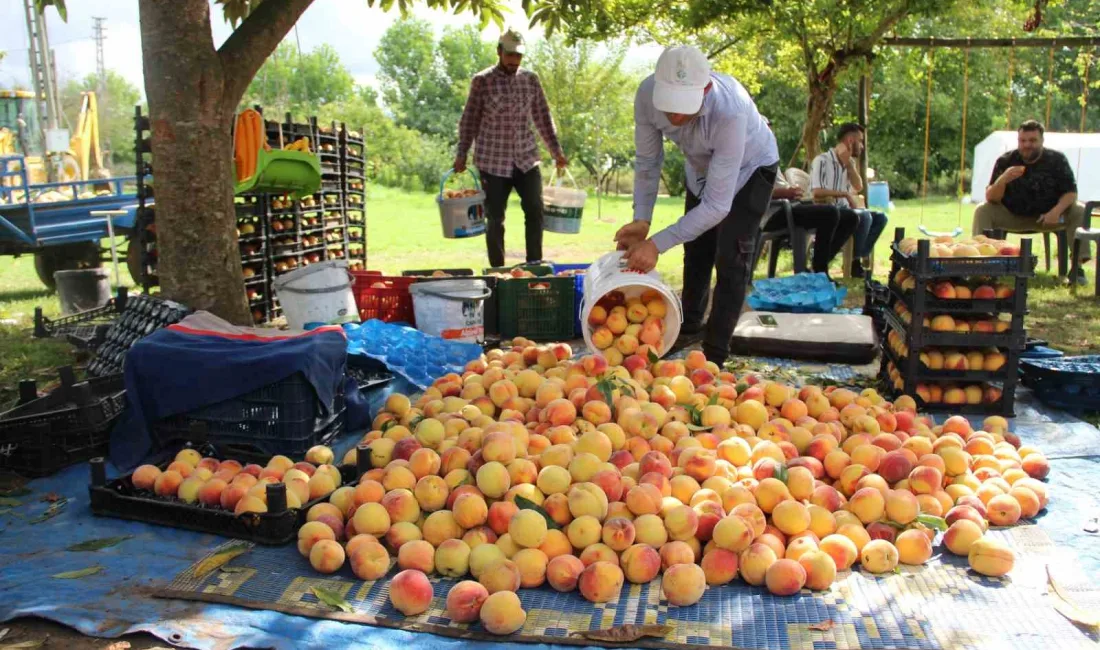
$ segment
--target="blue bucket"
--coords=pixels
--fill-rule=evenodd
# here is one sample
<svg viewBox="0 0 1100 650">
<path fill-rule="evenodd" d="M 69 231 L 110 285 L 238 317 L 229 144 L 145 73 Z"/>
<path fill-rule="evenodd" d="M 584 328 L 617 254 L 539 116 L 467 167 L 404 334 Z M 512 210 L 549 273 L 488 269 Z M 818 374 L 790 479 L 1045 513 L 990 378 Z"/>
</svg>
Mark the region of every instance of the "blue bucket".
<svg viewBox="0 0 1100 650">
<path fill-rule="evenodd" d="M 890 206 L 890 194 L 888 182 L 883 181 L 877 181 L 868 183 L 868 204 L 869 208 L 875 208 L 883 210 L 888 210 Z"/>
</svg>

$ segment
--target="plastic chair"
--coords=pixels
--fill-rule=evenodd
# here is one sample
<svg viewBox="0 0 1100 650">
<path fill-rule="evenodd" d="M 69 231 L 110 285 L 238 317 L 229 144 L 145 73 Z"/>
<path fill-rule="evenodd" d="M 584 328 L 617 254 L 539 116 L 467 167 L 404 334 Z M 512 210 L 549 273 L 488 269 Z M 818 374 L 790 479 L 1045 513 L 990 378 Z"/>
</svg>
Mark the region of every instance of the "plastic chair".
<svg viewBox="0 0 1100 650">
<path fill-rule="evenodd" d="M 807 252 L 811 230 L 794 226 L 792 203 L 784 198 L 770 201 L 769 208 L 757 237 L 752 267 L 754 270 L 758 262 L 765 242 L 770 243 L 770 250 L 768 268 L 768 278 L 775 278 L 779 254 L 782 243 L 787 242 L 794 254 L 794 273 L 802 273 L 807 271 Z M 776 218 L 785 220 L 785 228 L 766 232 L 764 227 Z"/>
</svg>

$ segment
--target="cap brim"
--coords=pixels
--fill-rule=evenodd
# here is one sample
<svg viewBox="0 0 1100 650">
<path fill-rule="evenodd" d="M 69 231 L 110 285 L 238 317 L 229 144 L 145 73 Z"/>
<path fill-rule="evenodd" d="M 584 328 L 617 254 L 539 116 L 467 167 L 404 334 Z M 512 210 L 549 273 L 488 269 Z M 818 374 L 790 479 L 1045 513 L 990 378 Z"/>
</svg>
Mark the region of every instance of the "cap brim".
<svg viewBox="0 0 1100 650">
<path fill-rule="evenodd" d="M 654 87 L 653 99 L 654 107 L 663 112 L 687 115 L 691 115 L 699 111 L 702 105 L 705 92 L 704 87 L 690 88 L 657 80 Z"/>
</svg>

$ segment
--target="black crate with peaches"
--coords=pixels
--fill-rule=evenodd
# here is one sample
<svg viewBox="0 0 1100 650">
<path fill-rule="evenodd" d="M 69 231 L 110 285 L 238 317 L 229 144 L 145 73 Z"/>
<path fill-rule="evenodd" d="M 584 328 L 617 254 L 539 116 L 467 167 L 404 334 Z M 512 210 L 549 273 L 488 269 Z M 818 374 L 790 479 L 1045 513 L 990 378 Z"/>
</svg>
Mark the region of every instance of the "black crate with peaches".
<svg viewBox="0 0 1100 650">
<path fill-rule="evenodd" d="M 950 410 L 965 413 L 995 413 L 1008 416 L 1013 413 L 1020 353 L 1026 345 L 1027 282 L 1032 270 L 1029 239 L 1019 246 L 984 235 L 961 241 L 943 235 L 927 239 L 905 238 L 903 228 L 896 229 L 886 303 L 882 312 L 885 328 L 882 340 L 881 377 L 893 391 L 916 396 L 922 408 Z"/>
</svg>

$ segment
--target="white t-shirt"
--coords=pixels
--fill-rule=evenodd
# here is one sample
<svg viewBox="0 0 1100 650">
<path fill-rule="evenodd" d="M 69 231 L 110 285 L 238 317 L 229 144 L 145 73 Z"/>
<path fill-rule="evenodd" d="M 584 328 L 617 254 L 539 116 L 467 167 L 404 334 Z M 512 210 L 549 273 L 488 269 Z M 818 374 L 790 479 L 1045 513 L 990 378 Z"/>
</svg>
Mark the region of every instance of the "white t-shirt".
<svg viewBox="0 0 1100 650">
<path fill-rule="evenodd" d="M 816 156 L 813 161 L 810 174 L 811 178 L 811 191 L 815 189 L 823 189 L 848 193 L 852 191 L 846 168 L 839 160 L 834 150 L 830 149 Z M 847 208 L 852 207 L 846 198 L 836 198 L 835 203 L 838 207 Z"/>
</svg>

